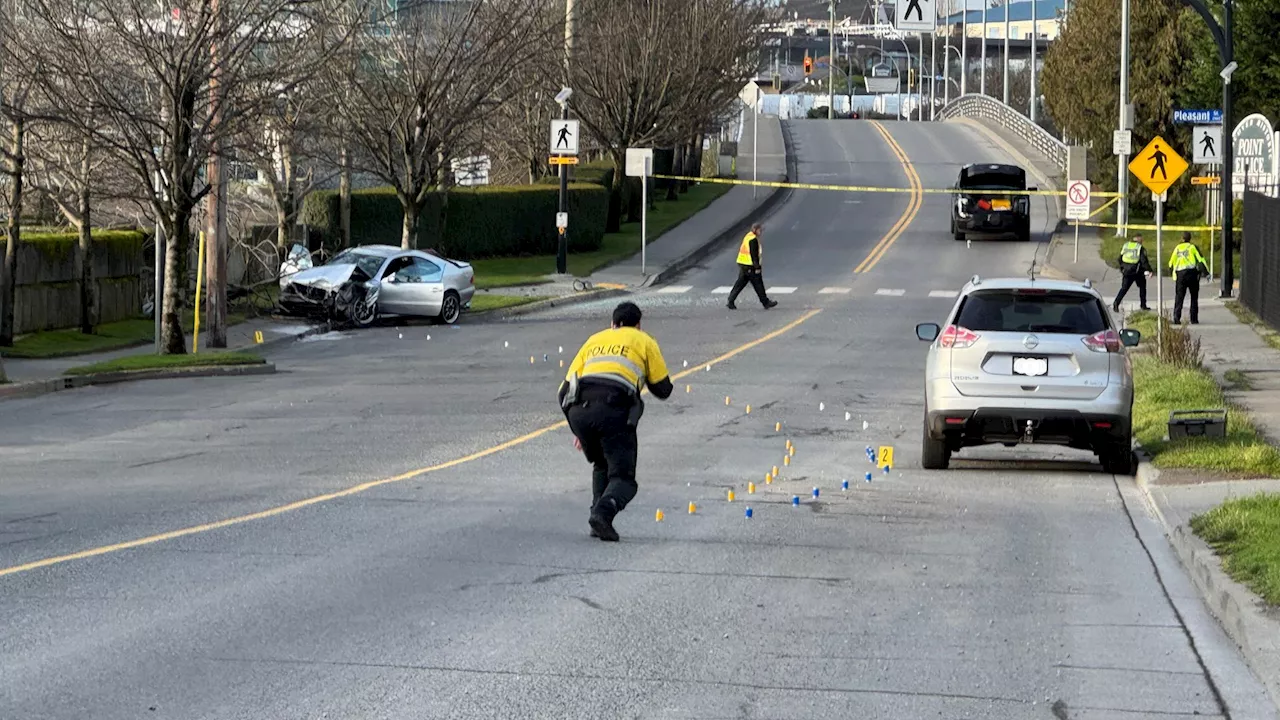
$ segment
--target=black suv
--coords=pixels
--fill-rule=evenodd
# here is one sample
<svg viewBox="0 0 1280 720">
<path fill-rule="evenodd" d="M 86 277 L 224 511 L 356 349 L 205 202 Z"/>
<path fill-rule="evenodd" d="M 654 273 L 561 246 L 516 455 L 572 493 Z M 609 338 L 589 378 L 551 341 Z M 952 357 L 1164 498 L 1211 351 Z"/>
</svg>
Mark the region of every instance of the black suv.
<svg viewBox="0 0 1280 720">
<path fill-rule="evenodd" d="M 985 191 L 1035 191 L 1037 187 L 1026 187 L 1026 172 L 1018 166 L 1002 164 L 970 164 L 963 167 L 955 184 L 951 212 L 951 232 L 956 240 L 965 240 L 967 235 L 1012 236 L 1021 241 L 1030 241 L 1030 195 L 983 192 Z"/>
</svg>

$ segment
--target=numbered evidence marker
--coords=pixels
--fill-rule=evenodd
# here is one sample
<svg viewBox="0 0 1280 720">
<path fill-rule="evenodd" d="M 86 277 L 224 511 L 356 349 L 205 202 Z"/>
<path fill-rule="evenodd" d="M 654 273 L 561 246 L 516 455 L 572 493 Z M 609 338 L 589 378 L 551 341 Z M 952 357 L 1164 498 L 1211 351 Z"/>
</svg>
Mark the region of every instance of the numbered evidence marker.
<svg viewBox="0 0 1280 720">
<path fill-rule="evenodd" d="M 256 344 L 262 344 L 264 341 L 263 332 L 257 329 L 254 333 L 254 340 Z"/>
<path fill-rule="evenodd" d="M 888 467 L 893 465 L 894 448 L 891 446 L 879 446 L 877 454 L 877 467 Z"/>
</svg>

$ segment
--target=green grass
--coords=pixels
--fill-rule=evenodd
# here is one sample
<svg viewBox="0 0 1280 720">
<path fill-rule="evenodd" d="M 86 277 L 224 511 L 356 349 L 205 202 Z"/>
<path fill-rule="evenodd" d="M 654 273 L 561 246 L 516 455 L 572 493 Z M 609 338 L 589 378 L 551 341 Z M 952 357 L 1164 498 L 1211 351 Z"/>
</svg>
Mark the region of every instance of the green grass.
<svg viewBox="0 0 1280 720">
<path fill-rule="evenodd" d="M 478 259 L 471 262 L 475 270 L 475 281 L 477 289 L 484 289 L 541 284 L 549 281 L 546 276 L 555 273 L 555 255 L 525 257 Z M 647 218 L 648 242 L 651 243 L 669 229 L 700 211 L 730 189 L 731 185 L 719 183 L 705 183 L 690 186 L 688 192 L 679 195 L 676 201 L 657 200 L 656 209 L 649 212 Z M 640 223 L 625 223 L 618 233 L 605 234 L 601 249 L 591 252 L 571 254 L 567 260 L 567 271 L 578 278 L 587 276 L 604 266 L 638 253 L 640 248 Z"/>
<path fill-rule="evenodd" d="M 1280 605 L 1280 493 L 1260 493 L 1254 496 L 1230 500 L 1204 514 L 1192 518 L 1190 523 L 1193 530 L 1213 548 L 1223 560 L 1224 571 L 1231 577 L 1251 589 L 1272 606 Z"/>
<path fill-rule="evenodd" d="M 482 293 L 478 293 L 472 298 L 471 307 L 471 312 L 481 312 L 512 307 L 547 299 L 545 296 L 522 296 Z"/>
<path fill-rule="evenodd" d="M 1154 343 L 1156 339 L 1156 316 L 1154 312 L 1148 311 L 1136 311 L 1126 316 L 1125 321 L 1126 327 L 1140 332 L 1143 344 L 1149 343 Z"/>
<path fill-rule="evenodd" d="M 71 368 L 65 372 L 69 375 L 82 375 L 96 373 L 161 369 L 207 367 L 262 364 L 266 361 L 259 356 L 243 352 L 206 352 L 198 354 L 172 355 L 133 355 Z"/>
<path fill-rule="evenodd" d="M 1247 374 L 1237 369 L 1233 369 L 1225 372 L 1224 377 L 1227 383 L 1227 390 L 1242 391 L 1250 391 L 1254 389 L 1253 381 Z"/>
<path fill-rule="evenodd" d="M 1242 408 L 1229 402 L 1211 374 L 1202 368 L 1179 367 L 1150 355 L 1135 354 L 1132 359 L 1136 392 L 1133 413 L 1134 435 L 1144 450 L 1152 455 L 1154 464 L 1162 468 L 1187 468 L 1211 470 L 1243 477 L 1280 477 L 1280 451 L 1265 441 L 1248 415 Z M 1174 410 L 1213 409 L 1228 409 L 1227 437 L 1223 438 L 1194 438 L 1176 441 L 1165 441 L 1169 413 Z"/>
<path fill-rule="evenodd" d="M 16 339 L 13 347 L 4 349 L 2 353 L 6 358 L 41 359 L 71 356 L 113 350 L 141 345 L 154 340 L 154 325 L 151 319 L 133 319 L 99 325 L 95 334 L 86 335 L 75 329 L 65 329 L 37 332 L 22 336 Z"/>
</svg>

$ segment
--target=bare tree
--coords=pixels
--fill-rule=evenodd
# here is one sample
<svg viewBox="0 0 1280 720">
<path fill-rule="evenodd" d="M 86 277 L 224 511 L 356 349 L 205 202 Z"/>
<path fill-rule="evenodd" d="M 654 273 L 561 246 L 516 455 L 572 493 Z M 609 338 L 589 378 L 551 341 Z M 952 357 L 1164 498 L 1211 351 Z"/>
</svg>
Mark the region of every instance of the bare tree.
<svg viewBox="0 0 1280 720">
<path fill-rule="evenodd" d="M 344 0 L 182 0 L 161 6 L 150 0 L 117 0 L 107 3 L 85 3 L 74 0 L 18 0 L 41 30 L 51 68 L 43 89 L 55 105 L 82 108 L 79 130 L 121 161 L 143 186 L 154 189 L 146 198 L 168 238 L 162 311 L 161 347 L 163 353 L 180 354 L 187 352 L 179 314 L 184 277 L 182 263 L 189 250 L 193 209 L 210 189 L 200 176 L 211 152 L 242 131 L 245 123 L 308 74 L 295 67 L 280 84 L 282 62 L 308 64 L 313 70 L 325 63 L 325 51 L 285 58 L 276 50 L 293 46 L 299 34 L 311 34 L 323 48 L 340 47 L 350 34 L 328 22 L 329 11 Z"/>
<path fill-rule="evenodd" d="M 556 25 L 547 22 L 546 5 L 554 0 L 493 0 L 483 3 L 448 3 L 419 5 L 396 16 L 385 35 L 365 37 L 361 43 L 364 56 L 375 61 L 332 79 L 331 86 L 343 88 L 334 101 L 341 127 L 350 135 L 350 157 L 357 169 L 376 177 L 393 188 L 403 210 L 402 247 L 416 247 L 419 216 L 428 199 L 447 176 L 447 160 L 463 145 L 469 131 L 487 117 L 525 82 L 520 73 L 555 36 Z"/>
</svg>

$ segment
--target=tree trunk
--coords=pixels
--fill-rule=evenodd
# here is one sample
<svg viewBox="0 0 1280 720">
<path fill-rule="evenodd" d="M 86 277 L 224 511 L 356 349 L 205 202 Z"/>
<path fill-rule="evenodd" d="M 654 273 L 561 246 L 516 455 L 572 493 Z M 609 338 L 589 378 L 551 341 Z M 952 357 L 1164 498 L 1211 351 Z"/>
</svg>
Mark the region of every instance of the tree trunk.
<svg viewBox="0 0 1280 720">
<path fill-rule="evenodd" d="M 614 169 L 610 191 L 609 202 L 605 232 L 618 232 L 621 224 L 622 204 L 622 196 L 625 180 L 625 155 L 621 152 L 612 149 L 610 153 L 612 157 Z"/>
<path fill-rule="evenodd" d="M 2 276 L 3 280 L 3 295 L 0 299 L 0 346 L 12 347 L 15 333 L 17 262 L 18 245 L 21 233 L 22 198 L 25 159 L 23 154 L 25 135 L 25 121 L 20 117 L 14 119 L 10 150 L 12 157 L 9 170 L 11 184 L 9 204 L 10 211 L 6 230 L 7 242 Z"/>
<path fill-rule="evenodd" d="M 340 223 L 341 245 L 344 249 L 352 246 L 351 225 L 351 186 L 352 176 L 350 153 L 349 147 L 344 144 L 341 153 L 341 168 L 339 193 L 340 203 Z"/>
<path fill-rule="evenodd" d="M 5 372 L 2 358 L 0 358 L 0 384 L 4 384 L 8 382 L 6 373 Z"/>
<path fill-rule="evenodd" d="M 417 243 L 418 221 L 420 209 L 410 202 L 406 202 L 402 200 L 403 215 L 402 236 L 402 249 L 410 249 L 415 248 Z"/>
<path fill-rule="evenodd" d="M 672 174 L 676 176 L 683 175 L 683 144 L 676 144 L 673 150 L 673 163 Z M 667 187 L 666 200 L 670 201 L 678 199 L 678 187 L 679 181 L 670 181 Z"/>
<path fill-rule="evenodd" d="M 692 142 L 693 153 L 692 170 L 688 175 L 699 178 L 703 177 L 703 146 L 704 138 L 703 134 L 699 133 L 694 135 Z"/>
<path fill-rule="evenodd" d="M 682 160 L 683 170 L 682 175 L 689 177 L 696 177 L 698 173 L 698 169 L 694 163 L 694 150 L 691 143 L 684 143 L 682 146 Z M 691 183 L 687 180 L 680 180 L 678 189 L 680 193 L 687 193 Z"/>
<path fill-rule="evenodd" d="M 89 143 L 87 139 L 83 142 L 79 182 L 78 234 L 79 246 L 78 261 L 80 265 L 79 269 L 81 310 L 80 315 L 80 329 L 83 334 L 92 334 L 98 321 L 97 289 L 93 274 L 93 258 L 90 185 L 91 179 L 91 160 Z"/>
<path fill-rule="evenodd" d="M 182 355 L 187 353 L 180 317 L 180 289 L 186 274 L 180 272 L 180 259 L 190 245 L 190 209 L 176 208 L 171 228 L 166 228 L 166 236 L 169 241 L 166 246 L 161 331 L 161 354 L 170 355 Z"/>
<path fill-rule="evenodd" d="M 278 204 L 276 209 L 277 233 L 277 245 L 279 260 L 282 262 L 287 257 L 291 239 L 290 234 L 291 226 L 289 214 L 283 206 Z"/>
</svg>

